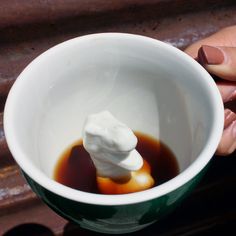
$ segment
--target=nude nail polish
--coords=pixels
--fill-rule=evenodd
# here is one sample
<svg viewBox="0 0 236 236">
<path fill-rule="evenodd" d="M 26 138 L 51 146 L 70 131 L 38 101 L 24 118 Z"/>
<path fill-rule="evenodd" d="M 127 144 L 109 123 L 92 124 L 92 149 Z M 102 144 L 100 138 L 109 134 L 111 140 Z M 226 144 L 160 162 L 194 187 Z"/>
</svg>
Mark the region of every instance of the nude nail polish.
<svg viewBox="0 0 236 236">
<path fill-rule="evenodd" d="M 235 113 L 228 109 L 225 109 L 225 116 L 224 129 L 225 129 L 229 126 L 230 126 L 232 122 L 236 121 L 236 113 Z"/>
<path fill-rule="evenodd" d="M 228 83 L 223 82 L 223 83 L 218 82 L 217 85 L 222 97 L 223 101 L 223 102 L 227 102 L 232 101 L 236 99 L 236 85 Z"/>
<path fill-rule="evenodd" d="M 219 48 L 211 46 L 206 45 L 202 45 L 198 52 L 198 59 L 201 64 L 206 65 L 204 64 L 211 65 L 219 65 L 223 63 L 224 61 L 224 56 L 223 52 Z"/>
<path fill-rule="evenodd" d="M 224 156 L 228 155 L 232 153 L 236 150 L 236 121 L 233 121 L 224 131 L 222 137 L 222 138 L 218 147 L 217 153 L 220 155 L 224 155 Z"/>
</svg>

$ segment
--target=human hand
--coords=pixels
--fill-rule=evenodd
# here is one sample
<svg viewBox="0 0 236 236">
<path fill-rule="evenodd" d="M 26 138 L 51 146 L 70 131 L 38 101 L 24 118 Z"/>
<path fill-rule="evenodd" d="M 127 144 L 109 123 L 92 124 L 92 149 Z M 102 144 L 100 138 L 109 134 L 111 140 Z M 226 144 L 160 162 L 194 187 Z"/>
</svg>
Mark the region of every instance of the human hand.
<svg viewBox="0 0 236 236">
<path fill-rule="evenodd" d="M 193 44 L 186 49 L 185 52 L 195 59 L 210 73 L 222 79 L 216 82 L 220 92 L 224 103 L 225 103 L 225 116 L 224 129 L 220 143 L 217 149 L 216 154 L 221 155 L 228 155 L 232 153 L 236 150 L 236 26 L 232 26 L 223 29 L 216 33 L 208 37 Z"/>
</svg>

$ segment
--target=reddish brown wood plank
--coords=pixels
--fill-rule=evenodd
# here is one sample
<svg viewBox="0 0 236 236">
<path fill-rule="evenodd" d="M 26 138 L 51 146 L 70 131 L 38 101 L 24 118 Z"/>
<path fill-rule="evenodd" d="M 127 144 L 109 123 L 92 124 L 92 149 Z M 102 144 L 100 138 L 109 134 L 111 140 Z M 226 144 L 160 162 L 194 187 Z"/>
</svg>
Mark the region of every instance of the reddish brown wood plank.
<svg viewBox="0 0 236 236">
<path fill-rule="evenodd" d="M 16 235 L 43 235 L 47 236 L 54 235 L 63 235 L 65 225 L 67 224 L 67 221 L 62 218 L 52 211 L 46 205 L 41 202 L 37 203 L 39 204 L 33 205 L 29 204 L 23 209 L 10 214 L 6 214 L 0 218 L 0 235 L 4 235 L 4 233 L 10 231 Z M 46 234 L 40 234 L 39 229 L 34 224 L 39 226 L 45 230 L 42 231 Z M 14 227 L 18 227 L 22 227 L 23 233 L 17 233 L 18 229 Z"/>
<path fill-rule="evenodd" d="M 20 2 L 16 0 L 2 0 L 0 4 L 0 40 L 0 162 L 0 236 L 9 230 L 20 232 L 13 228 L 19 226 L 26 232 L 31 232 L 27 235 L 34 235 L 41 230 L 48 235 L 99 235 L 82 229 L 72 224 L 68 224 L 65 220 L 58 216 L 37 198 L 26 183 L 11 156 L 7 147 L 2 125 L 3 109 L 6 97 L 15 79 L 26 65 L 41 53 L 56 44 L 71 38 L 90 33 L 107 32 L 126 32 L 144 35 L 162 40 L 182 49 L 195 41 L 229 25 L 236 24 L 236 3 L 229 7 L 218 7 L 234 3 L 234 1 L 209 0 L 205 1 L 190 0 L 153 0 L 107 1 L 103 0 L 77 1 L 71 0 L 28 1 L 24 0 Z M 236 221 L 236 207 L 233 200 L 236 197 L 233 190 L 236 183 L 234 167 L 236 163 L 231 157 L 222 161 L 215 160 L 205 180 L 191 196 L 183 204 L 178 211 L 165 221 L 160 224 L 156 224 L 134 235 L 158 235 L 162 236 L 181 235 L 195 235 L 203 233 L 215 228 L 217 224 L 227 226 L 227 222 Z"/>
<path fill-rule="evenodd" d="M 162 40 L 180 48 L 183 48 L 195 41 L 212 33 L 228 25 L 236 24 L 236 5 L 228 8 L 222 8 L 206 11 L 175 15 L 162 18 L 153 15 L 151 19 L 141 20 L 137 17 L 132 20 L 127 22 L 126 20 L 109 18 L 105 19 L 96 18 L 96 17 L 83 20 L 79 19 L 71 21 L 66 21 L 63 25 L 59 24 L 42 26 L 41 25 L 29 26 L 25 26 L 23 31 L 21 27 L 11 29 L 7 29 L 0 33 L 0 40 L 5 41 L 0 46 L 0 96 L 6 96 L 15 79 L 26 65 L 41 53 L 54 45 L 71 38 L 86 34 L 102 32 L 124 32 L 144 35 Z"/>
<path fill-rule="evenodd" d="M 6 142 L 3 126 L 3 113 L 0 112 L 0 156 L 2 156 L 2 157 L 8 154 L 9 154 L 9 150 Z"/>
<path fill-rule="evenodd" d="M 186 11 L 203 9 L 207 7 L 218 7 L 228 5 L 235 2 L 232 0 L 225 1 L 217 0 L 208 0 L 206 1 L 190 0 L 137 0 L 121 1 L 117 0 L 113 1 L 101 0 L 66 0 L 68 1 L 60 0 L 34 1 L 30 0 L 23 0 L 19 1 L 15 0 L 1 0 L 0 7 L 0 27 L 7 27 L 15 25 L 42 23 L 54 23 L 59 20 L 64 20 L 70 18 L 74 18 L 84 16 L 92 17 L 96 15 L 112 14 L 114 17 L 118 16 L 117 12 L 120 12 L 120 17 L 133 17 L 136 15 L 143 17 L 143 13 L 147 13 L 148 18 L 152 17 L 153 14 L 166 17 L 166 14 L 180 13 Z"/>
</svg>

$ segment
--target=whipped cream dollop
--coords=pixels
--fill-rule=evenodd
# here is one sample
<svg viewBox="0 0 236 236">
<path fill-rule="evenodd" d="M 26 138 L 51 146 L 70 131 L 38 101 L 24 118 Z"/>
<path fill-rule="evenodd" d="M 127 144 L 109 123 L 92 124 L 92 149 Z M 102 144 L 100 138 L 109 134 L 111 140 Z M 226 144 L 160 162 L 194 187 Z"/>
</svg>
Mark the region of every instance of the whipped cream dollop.
<svg viewBox="0 0 236 236">
<path fill-rule="evenodd" d="M 121 122 L 114 117 L 110 112 L 106 111 L 101 112 L 96 114 L 89 115 L 86 120 L 84 125 L 83 132 L 83 145 L 86 150 L 90 155 L 92 160 L 93 161 L 97 171 L 97 175 L 102 177 L 115 178 L 121 178 L 129 175 L 132 171 L 136 171 L 140 169 L 143 165 L 143 160 L 141 156 L 135 148 L 137 144 L 137 138 L 134 134 L 131 129 Z"/>
</svg>

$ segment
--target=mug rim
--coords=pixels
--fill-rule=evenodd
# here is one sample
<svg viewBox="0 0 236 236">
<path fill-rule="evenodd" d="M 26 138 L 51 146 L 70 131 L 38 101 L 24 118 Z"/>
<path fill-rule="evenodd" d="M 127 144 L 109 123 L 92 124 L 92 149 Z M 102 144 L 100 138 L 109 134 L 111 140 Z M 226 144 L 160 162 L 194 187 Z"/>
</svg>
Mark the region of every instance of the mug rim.
<svg viewBox="0 0 236 236">
<path fill-rule="evenodd" d="M 224 109 L 221 97 L 217 87 L 212 78 L 205 69 L 189 56 L 180 50 L 168 44 L 155 39 L 144 36 L 124 33 L 99 33 L 82 36 L 68 40 L 49 49 L 37 57 L 21 72 L 11 89 L 7 98 L 4 110 L 4 128 L 6 140 L 13 157 L 23 171 L 34 181 L 49 191 L 68 199 L 78 202 L 99 205 L 123 205 L 139 203 L 153 199 L 158 198 L 175 190 L 187 183 L 203 170 L 214 154 L 219 143 L 222 134 L 224 121 Z M 59 183 L 47 176 L 32 163 L 28 161 L 26 155 L 18 143 L 11 124 L 14 122 L 14 103 L 19 99 L 17 95 L 23 89 L 22 82 L 24 77 L 24 73 L 35 63 L 37 64 L 41 57 L 47 57 L 47 55 L 54 51 L 70 45 L 84 40 L 97 39 L 103 37 L 112 37 L 116 39 L 120 37 L 132 40 L 139 39 L 141 43 L 150 44 L 161 46 L 165 50 L 178 54 L 178 56 L 188 64 L 191 64 L 192 68 L 204 79 L 200 81 L 207 86 L 209 97 L 211 101 L 214 120 L 212 120 L 212 126 L 203 149 L 194 162 L 178 175 L 170 180 L 162 184 L 147 190 L 134 193 L 114 195 L 109 195 L 90 193 L 70 188 Z"/>
</svg>

